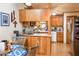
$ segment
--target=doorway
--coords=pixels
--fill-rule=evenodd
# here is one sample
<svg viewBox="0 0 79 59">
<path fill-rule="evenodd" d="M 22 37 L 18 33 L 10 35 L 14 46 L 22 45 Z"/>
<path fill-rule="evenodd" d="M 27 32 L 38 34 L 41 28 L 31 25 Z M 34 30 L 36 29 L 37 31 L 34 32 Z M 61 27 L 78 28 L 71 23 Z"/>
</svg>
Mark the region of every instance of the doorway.
<svg viewBox="0 0 79 59">
<path fill-rule="evenodd" d="M 67 20 L 66 25 L 66 43 L 70 43 L 69 44 L 73 42 L 73 38 L 74 26 L 74 16 L 67 16 L 66 22 Z"/>
</svg>

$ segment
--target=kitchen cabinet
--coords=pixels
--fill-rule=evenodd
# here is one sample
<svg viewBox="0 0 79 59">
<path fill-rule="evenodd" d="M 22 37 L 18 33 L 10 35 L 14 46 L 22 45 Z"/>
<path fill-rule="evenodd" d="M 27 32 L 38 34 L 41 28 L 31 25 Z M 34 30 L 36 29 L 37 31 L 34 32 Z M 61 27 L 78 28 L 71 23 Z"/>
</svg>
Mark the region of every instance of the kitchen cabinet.
<svg viewBox="0 0 79 59">
<path fill-rule="evenodd" d="M 27 40 L 28 40 L 26 44 L 25 42 L 26 45 L 28 43 L 29 44 L 25 46 L 31 47 L 29 46 L 34 46 L 38 45 L 38 47 L 36 51 L 36 55 L 42 56 L 45 55 L 49 56 L 51 51 L 51 37 L 47 36 L 29 36 Z"/>
<path fill-rule="evenodd" d="M 57 42 L 63 42 L 63 35 L 64 37 L 63 33 L 64 32 L 57 32 Z"/>
<path fill-rule="evenodd" d="M 28 40 L 27 44 L 28 42 L 28 47 L 36 46 L 38 44 L 37 40 L 38 41 L 37 37 L 28 37 L 27 41 Z"/>
<path fill-rule="evenodd" d="M 45 21 L 49 21 L 50 19 L 50 12 L 51 14 L 50 9 L 43 9 L 41 13 L 41 20 Z"/>
<path fill-rule="evenodd" d="M 20 9 L 19 12 L 19 18 L 20 22 L 23 22 L 27 20 L 26 17 L 27 19 L 26 14 L 26 10 L 22 9 L 24 10 Z"/>
<path fill-rule="evenodd" d="M 23 25 L 21 26 L 26 27 L 30 27 L 30 22 L 22 22 Z"/>
<path fill-rule="evenodd" d="M 48 34 L 52 33 L 50 32 L 51 30 L 50 26 L 51 28 L 50 21 L 50 9 L 20 9 L 19 12 L 19 19 L 23 26 L 23 22 L 36 21 L 34 22 L 41 21 L 48 21 L 46 23 L 48 27 Z M 40 23 L 36 23 L 37 26 L 40 26 L 38 24 Z M 28 23 L 27 25 L 29 25 Z M 25 25 L 24 24 L 24 26 L 25 26 Z"/>
<path fill-rule="evenodd" d="M 51 38 L 49 37 L 40 37 L 39 40 L 39 54 L 42 55 L 50 55 L 51 44 L 51 40 L 50 42 Z"/>
<path fill-rule="evenodd" d="M 39 21 L 40 19 L 40 14 L 41 10 L 39 9 L 20 9 L 19 12 L 19 17 L 20 21 L 25 21 L 23 22 L 28 21 Z"/>
<path fill-rule="evenodd" d="M 50 18 L 50 9 L 20 9 L 19 12 L 19 18 L 21 22 L 30 21 L 48 21 Z"/>
<path fill-rule="evenodd" d="M 27 22 L 22 22 L 24 28 L 25 27 L 33 27 L 37 24 L 36 23 L 35 21 L 27 21 L 29 22 L 25 21 Z"/>
<path fill-rule="evenodd" d="M 55 27 L 59 26 L 63 26 L 63 16 L 59 15 L 57 16 L 51 16 L 51 26 L 55 26 Z"/>
<path fill-rule="evenodd" d="M 40 11 L 42 10 L 36 9 L 27 9 L 26 11 L 26 15 L 28 15 L 28 21 L 39 21 L 40 19 Z"/>
</svg>

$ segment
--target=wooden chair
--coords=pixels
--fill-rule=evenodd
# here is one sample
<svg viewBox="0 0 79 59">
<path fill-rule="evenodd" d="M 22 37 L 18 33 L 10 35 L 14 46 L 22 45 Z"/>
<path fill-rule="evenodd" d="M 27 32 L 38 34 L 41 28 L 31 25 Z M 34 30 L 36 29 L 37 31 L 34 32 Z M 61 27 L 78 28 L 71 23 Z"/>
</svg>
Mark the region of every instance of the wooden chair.
<svg viewBox="0 0 79 59">
<path fill-rule="evenodd" d="M 27 50 L 28 48 L 28 55 L 26 56 L 35 56 L 39 47 L 38 43 L 36 43 L 36 44 L 32 46 L 28 46 L 28 40 L 27 38 L 25 42 L 24 40 L 24 45 L 26 48 Z"/>
<path fill-rule="evenodd" d="M 32 46 L 34 47 L 29 47 L 28 50 L 28 55 L 26 56 L 36 56 L 36 54 L 37 48 L 40 46 Z"/>
</svg>

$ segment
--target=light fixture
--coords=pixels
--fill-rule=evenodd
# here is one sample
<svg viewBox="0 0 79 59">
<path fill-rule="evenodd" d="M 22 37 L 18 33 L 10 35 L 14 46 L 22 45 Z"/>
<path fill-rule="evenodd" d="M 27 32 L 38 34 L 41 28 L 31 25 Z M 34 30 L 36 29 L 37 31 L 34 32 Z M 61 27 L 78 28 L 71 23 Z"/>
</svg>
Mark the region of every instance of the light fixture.
<svg viewBox="0 0 79 59">
<path fill-rule="evenodd" d="M 26 6 L 31 6 L 31 3 L 25 3 Z"/>
<path fill-rule="evenodd" d="M 54 16 L 57 14 L 54 12 L 51 14 Z"/>
</svg>

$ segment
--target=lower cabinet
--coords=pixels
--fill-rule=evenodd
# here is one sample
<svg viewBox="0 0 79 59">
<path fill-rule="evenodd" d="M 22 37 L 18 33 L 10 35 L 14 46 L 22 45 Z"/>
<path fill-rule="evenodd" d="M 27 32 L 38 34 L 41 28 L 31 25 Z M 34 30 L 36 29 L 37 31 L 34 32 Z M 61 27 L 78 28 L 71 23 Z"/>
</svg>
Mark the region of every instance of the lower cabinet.
<svg viewBox="0 0 79 59">
<path fill-rule="evenodd" d="M 49 37 L 42 37 L 38 38 L 39 40 L 39 52 L 38 50 L 39 53 L 37 54 L 44 55 L 50 55 L 51 43 L 51 38 Z"/>
<path fill-rule="evenodd" d="M 25 46 L 29 47 L 38 46 L 37 50 L 36 51 L 36 55 L 41 56 L 50 56 L 51 54 L 51 37 L 47 36 L 29 36 L 27 40 L 26 41 L 28 42 L 24 44 L 27 44 L 28 43 L 29 44 Z"/>
<path fill-rule="evenodd" d="M 64 37 L 63 32 L 57 32 L 57 42 L 59 42 L 63 43 L 63 35 Z"/>
</svg>

